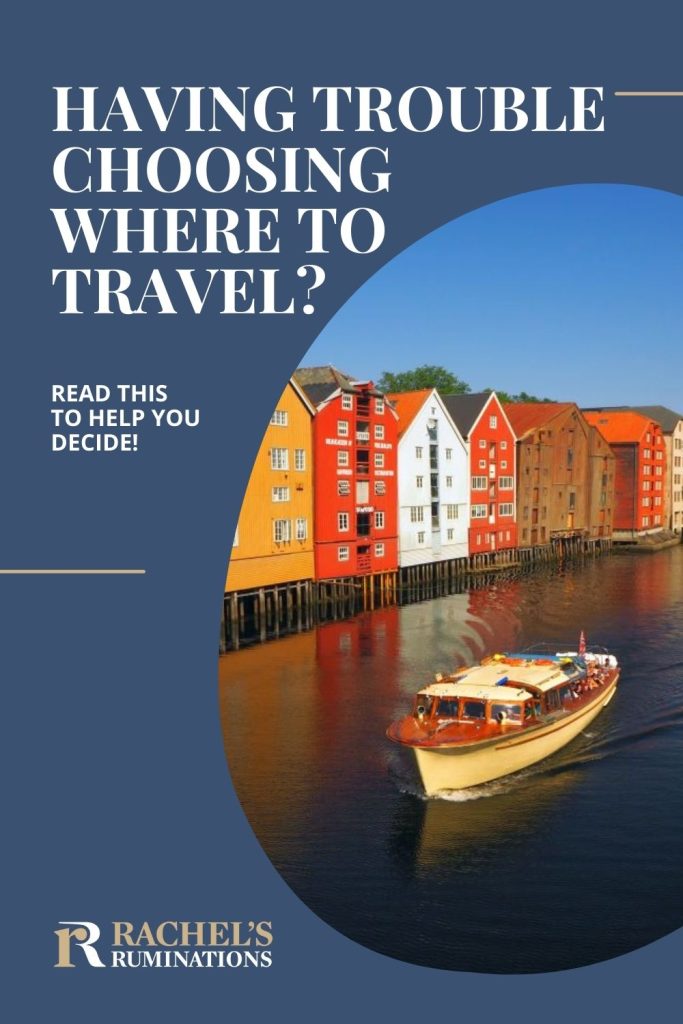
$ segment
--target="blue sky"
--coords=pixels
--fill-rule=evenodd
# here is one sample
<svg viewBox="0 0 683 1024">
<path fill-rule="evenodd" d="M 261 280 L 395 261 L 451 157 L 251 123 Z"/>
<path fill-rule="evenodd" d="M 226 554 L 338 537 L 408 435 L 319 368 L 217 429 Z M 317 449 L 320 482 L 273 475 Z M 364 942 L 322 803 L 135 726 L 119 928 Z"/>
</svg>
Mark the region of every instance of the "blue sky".
<svg viewBox="0 0 683 1024">
<path fill-rule="evenodd" d="M 361 378 L 377 378 L 383 370 L 404 370 L 426 362 L 443 365 L 478 390 L 488 387 L 576 401 L 581 405 L 616 404 L 662 404 L 683 412 L 683 198 L 658 191 L 627 186 L 577 185 L 516 196 L 461 217 L 420 240 L 381 269 L 345 305 L 323 331 L 303 361 L 303 366 L 331 362 Z"/>
</svg>

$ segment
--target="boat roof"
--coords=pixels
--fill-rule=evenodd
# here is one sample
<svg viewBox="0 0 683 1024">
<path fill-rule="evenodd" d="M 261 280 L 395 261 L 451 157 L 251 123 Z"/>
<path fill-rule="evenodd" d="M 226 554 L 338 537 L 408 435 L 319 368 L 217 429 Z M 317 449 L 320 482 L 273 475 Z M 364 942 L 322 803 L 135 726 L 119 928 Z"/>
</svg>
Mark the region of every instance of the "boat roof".
<svg viewBox="0 0 683 1024">
<path fill-rule="evenodd" d="M 503 702 L 520 701 L 528 699 L 532 694 L 526 689 L 499 685 L 480 685 L 475 680 L 471 681 L 467 680 L 461 681 L 444 681 L 431 684 L 419 691 L 420 695 L 444 697 L 460 697 Z"/>
<path fill-rule="evenodd" d="M 419 693 L 431 696 L 469 696 L 487 700 L 524 699 L 532 693 L 544 692 L 581 674 L 581 670 L 573 663 L 562 664 L 559 659 L 548 665 L 527 664 L 521 665 L 510 665 L 504 660 L 484 665 L 470 667 L 459 671 L 453 675 L 423 687 Z"/>
</svg>

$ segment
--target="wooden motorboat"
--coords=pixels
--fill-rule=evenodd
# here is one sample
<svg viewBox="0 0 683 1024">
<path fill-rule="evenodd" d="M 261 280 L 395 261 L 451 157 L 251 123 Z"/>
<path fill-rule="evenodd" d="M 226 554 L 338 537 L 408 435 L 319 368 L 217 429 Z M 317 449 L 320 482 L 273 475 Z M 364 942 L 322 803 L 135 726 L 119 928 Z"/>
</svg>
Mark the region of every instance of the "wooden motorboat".
<svg viewBox="0 0 683 1024">
<path fill-rule="evenodd" d="M 393 723 L 386 732 L 389 739 L 413 750 L 426 794 L 430 797 L 441 791 L 472 787 L 518 771 L 553 754 L 577 736 L 613 698 L 620 672 L 616 657 L 603 649 L 586 649 L 583 636 L 578 651 L 548 653 L 541 649 L 487 656 L 479 665 L 464 667 L 447 676 L 436 675 L 436 680 L 418 691 L 411 714 Z"/>
</svg>

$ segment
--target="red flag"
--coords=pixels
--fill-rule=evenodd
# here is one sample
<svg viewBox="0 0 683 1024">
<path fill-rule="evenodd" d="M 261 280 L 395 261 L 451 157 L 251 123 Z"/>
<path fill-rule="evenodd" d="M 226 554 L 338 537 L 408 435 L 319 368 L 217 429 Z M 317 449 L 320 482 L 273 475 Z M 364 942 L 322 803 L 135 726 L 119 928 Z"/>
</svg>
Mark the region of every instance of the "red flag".
<svg viewBox="0 0 683 1024">
<path fill-rule="evenodd" d="M 586 652 L 586 640 L 585 635 L 583 629 L 580 633 L 578 653 L 583 656 Z"/>
</svg>

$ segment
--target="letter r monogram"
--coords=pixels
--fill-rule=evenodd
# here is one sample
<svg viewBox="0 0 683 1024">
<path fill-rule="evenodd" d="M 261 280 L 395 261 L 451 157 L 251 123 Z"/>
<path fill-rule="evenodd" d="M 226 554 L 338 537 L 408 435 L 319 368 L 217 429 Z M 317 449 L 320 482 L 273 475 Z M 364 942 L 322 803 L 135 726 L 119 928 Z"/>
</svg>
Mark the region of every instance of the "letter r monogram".
<svg viewBox="0 0 683 1024">
<path fill-rule="evenodd" d="M 60 921 L 59 925 L 76 926 L 72 928 L 68 927 L 55 930 L 58 940 L 58 962 L 53 966 L 62 968 L 75 966 L 71 961 L 71 945 L 73 940 L 82 949 L 88 962 L 91 967 L 105 967 L 94 947 L 100 936 L 100 929 L 94 922 L 80 921 Z"/>
</svg>

